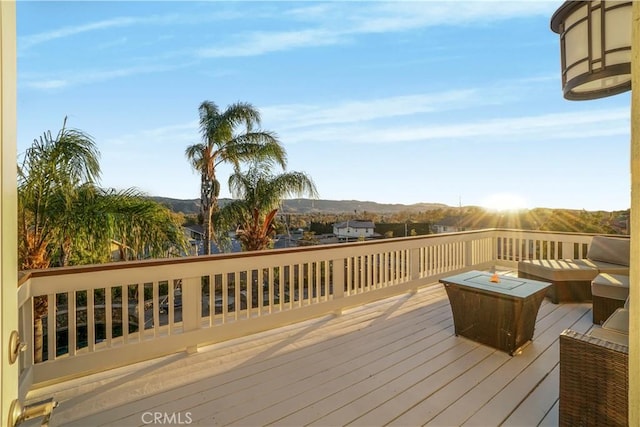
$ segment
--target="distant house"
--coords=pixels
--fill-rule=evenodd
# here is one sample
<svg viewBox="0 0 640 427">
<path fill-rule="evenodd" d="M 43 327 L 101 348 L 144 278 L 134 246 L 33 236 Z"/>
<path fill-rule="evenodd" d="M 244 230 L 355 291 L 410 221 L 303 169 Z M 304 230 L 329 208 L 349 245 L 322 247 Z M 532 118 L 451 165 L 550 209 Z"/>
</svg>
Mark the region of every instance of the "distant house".
<svg viewBox="0 0 640 427">
<path fill-rule="evenodd" d="M 432 226 L 432 231 L 435 233 L 443 233 L 464 231 L 466 229 L 460 225 L 460 218 L 455 216 L 450 216 L 444 218 L 437 223 Z"/>
<path fill-rule="evenodd" d="M 134 252 L 129 246 L 123 244 L 118 241 L 111 239 L 110 244 L 110 261 L 123 261 L 123 255 L 125 255 L 127 250 Z"/>
<path fill-rule="evenodd" d="M 353 220 L 333 224 L 333 234 L 340 240 L 344 240 L 351 239 L 355 240 L 361 237 L 370 238 L 374 236 L 375 224 L 371 221 Z"/>
<path fill-rule="evenodd" d="M 203 240 L 204 238 L 204 230 L 202 226 L 198 224 L 192 224 L 194 225 L 183 226 L 183 230 L 187 238 L 191 240 Z"/>
<path fill-rule="evenodd" d="M 193 224 L 195 225 L 183 226 L 183 231 L 188 240 L 189 248 L 189 255 L 204 255 L 204 227 L 198 224 Z M 236 240 L 234 231 L 229 231 L 228 235 L 231 240 L 230 252 L 241 252 L 242 250 L 240 243 Z M 222 252 L 215 242 L 211 241 L 210 244 L 210 254 L 216 254 Z"/>
<path fill-rule="evenodd" d="M 197 224 L 187 226 L 183 226 L 183 231 L 188 241 L 188 255 L 197 255 L 203 252 L 202 247 L 202 242 L 204 239 L 204 230 L 202 226 Z"/>
</svg>

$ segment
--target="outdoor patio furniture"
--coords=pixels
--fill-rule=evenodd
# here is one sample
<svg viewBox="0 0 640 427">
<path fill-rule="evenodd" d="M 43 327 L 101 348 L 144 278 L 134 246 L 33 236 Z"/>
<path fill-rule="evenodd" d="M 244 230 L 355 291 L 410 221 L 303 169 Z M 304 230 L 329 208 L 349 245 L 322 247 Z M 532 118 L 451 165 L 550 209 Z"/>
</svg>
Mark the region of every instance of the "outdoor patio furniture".
<svg viewBox="0 0 640 427">
<path fill-rule="evenodd" d="M 601 327 L 595 326 L 588 335 L 566 329 L 560 336 L 560 382 L 559 405 L 559 425 L 564 426 L 626 426 L 628 421 L 628 308 L 622 308 L 616 310 L 604 323 Z"/>
<path fill-rule="evenodd" d="M 497 276 L 487 272 L 471 271 L 439 280 L 444 284 L 449 299 L 454 319 L 455 333 L 478 342 L 488 345 L 513 355 L 532 339 L 538 311 L 547 289 L 551 284 L 513 277 Z"/>
<path fill-rule="evenodd" d="M 580 302 L 592 300 L 591 285 L 592 280 L 600 273 L 606 273 L 624 275 L 629 275 L 629 239 L 605 236 L 594 236 L 588 250 L 586 259 L 536 260 L 526 260 L 518 262 L 518 277 L 550 282 L 554 285 L 549 288 L 547 295 L 553 303 L 566 302 Z"/>
<path fill-rule="evenodd" d="M 593 304 L 593 324 L 601 324 L 615 312 L 619 308 L 623 307 L 629 294 L 629 276 L 625 275 L 619 275 L 606 273 L 602 273 L 595 277 L 591 284 L 591 288 Z"/>
</svg>

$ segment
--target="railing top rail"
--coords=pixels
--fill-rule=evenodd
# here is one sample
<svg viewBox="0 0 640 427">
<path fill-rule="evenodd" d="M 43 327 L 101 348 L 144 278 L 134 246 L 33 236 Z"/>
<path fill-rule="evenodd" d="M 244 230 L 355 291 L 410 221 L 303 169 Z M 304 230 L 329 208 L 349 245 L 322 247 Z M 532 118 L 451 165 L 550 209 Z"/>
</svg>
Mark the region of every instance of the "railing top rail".
<svg viewBox="0 0 640 427">
<path fill-rule="evenodd" d="M 334 252 L 334 254 L 356 249 L 371 248 L 382 245 L 395 245 L 401 242 L 416 244 L 422 241 L 437 240 L 445 238 L 458 237 L 462 238 L 474 235 L 487 234 L 511 233 L 533 235 L 561 235 L 576 237 L 591 237 L 603 234 L 590 233 L 566 232 L 499 228 L 481 229 L 458 232 L 442 233 L 419 236 L 400 237 L 360 242 L 339 243 L 335 244 L 276 249 L 265 251 L 259 251 L 232 253 L 216 254 L 204 256 L 194 256 L 135 261 L 115 262 L 104 264 L 65 267 L 26 271 L 20 272 L 18 286 L 33 278 L 38 278 L 59 276 L 132 269 L 143 269 L 161 266 L 177 266 L 183 264 L 197 264 L 215 261 L 233 260 L 237 261 L 247 258 L 258 258 L 266 261 L 270 257 L 281 257 L 286 254 L 323 253 Z M 628 235 L 610 235 L 606 236 L 625 238 L 629 238 Z"/>
<path fill-rule="evenodd" d="M 104 264 L 62 267 L 38 270 L 20 271 L 19 286 L 32 278 L 50 277 L 55 276 L 129 269 L 144 268 L 162 266 L 201 263 L 213 261 L 234 260 L 259 257 L 264 259 L 269 257 L 280 256 L 284 254 L 298 254 L 306 252 L 325 252 L 339 250 L 347 250 L 357 248 L 396 244 L 400 241 L 415 241 L 439 239 L 454 236 L 465 236 L 490 232 L 495 229 L 482 229 L 460 232 L 432 234 L 428 235 L 403 237 L 375 240 L 363 242 L 343 243 L 302 247 L 275 249 L 267 251 L 257 251 L 217 254 L 202 256 L 194 256 L 133 261 L 115 262 Z"/>
<path fill-rule="evenodd" d="M 552 230 L 534 230 L 520 229 L 499 228 L 489 229 L 483 230 L 484 231 L 490 230 L 496 232 L 512 232 L 516 233 L 539 234 L 552 234 L 556 235 L 579 236 L 591 237 L 596 236 L 602 236 L 624 238 L 630 238 L 630 235 L 614 234 L 593 233 L 577 232 L 554 231 Z"/>
</svg>

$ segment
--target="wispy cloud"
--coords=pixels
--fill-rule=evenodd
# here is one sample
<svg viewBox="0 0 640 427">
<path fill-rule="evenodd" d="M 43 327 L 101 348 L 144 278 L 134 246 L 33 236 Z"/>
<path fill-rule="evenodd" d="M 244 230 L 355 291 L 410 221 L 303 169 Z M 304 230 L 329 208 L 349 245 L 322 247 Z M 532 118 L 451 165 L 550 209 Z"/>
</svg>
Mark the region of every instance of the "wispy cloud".
<svg viewBox="0 0 640 427">
<path fill-rule="evenodd" d="M 49 42 L 54 40 L 73 36 L 84 33 L 98 30 L 102 30 L 133 25 L 140 22 L 142 18 L 124 17 L 119 17 L 111 19 L 73 26 L 68 26 L 50 31 L 20 37 L 18 45 L 22 49 L 27 49 L 39 44 Z"/>
<path fill-rule="evenodd" d="M 458 1 L 439 2 L 421 1 L 388 3 L 384 2 L 352 3 L 348 2 L 336 2 L 289 7 L 286 3 L 275 3 L 259 8 L 252 16 L 266 22 L 278 21 L 286 30 L 237 32 L 213 45 L 184 48 L 181 53 L 187 63 L 205 58 L 246 57 L 291 50 L 351 43 L 362 35 L 390 32 L 402 32 L 439 25 L 474 25 L 517 17 L 548 14 L 553 10 L 554 2 L 536 1 L 497 2 L 477 1 L 465 2 L 463 7 Z M 198 14 L 162 14 L 138 16 L 124 16 L 75 25 L 19 37 L 19 46 L 22 51 L 51 41 L 81 35 L 91 32 L 144 25 L 179 25 L 196 24 L 221 20 L 246 19 L 246 5 L 238 4 L 226 4 L 224 8 L 216 8 L 214 12 Z M 58 89 L 78 84 L 92 83 L 137 74 L 166 71 L 174 68 L 175 59 L 168 55 L 163 61 L 166 65 L 156 64 L 112 70 L 89 70 L 68 74 L 57 73 L 44 78 L 25 81 L 25 87 L 44 90 Z M 132 39 L 124 37 L 96 45 L 103 48 L 124 43 L 137 43 Z"/>
<path fill-rule="evenodd" d="M 126 37 L 120 37 L 115 39 L 98 44 L 94 47 L 97 49 L 108 49 L 114 47 L 125 45 L 127 44 L 128 38 Z"/>
<path fill-rule="evenodd" d="M 189 25 L 224 20 L 238 19 L 242 17 L 239 11 L 217 10 L 212 13 L 204 13 L 195 15 L 189 14 L 156 14 L 136 16 L 124 16 L 86 23 L 81 23 L 76 25 L 66 26 L 52 30 L 39 33 L 21 36 L 18 40 L 18 46 L 21 50 L 25 50 L 37 45 L 86 33 L 117 28 L 131 27 L 143 25 Z"/>
<path fill-rule="evenodd" d="M 143 130 L 106 139 L 104 142 L 106 146 L 119 145 L 156 145 L 168 143 L 172 144 L 183 145 L 186 149 L 186 145 L 197 142 L 199 136 L 198 125 L 198 121 L 194 120 L 187 123 L 178 124 Z"/>
<path fill-rule="evenodd" d="M 54 90 L 79 85 L 107 81 L 115 78 L 169 71 L 181 68 L 191 67 L 196 61 L 178 63 L 174 62 L 170 64 L 151 64 L 117 68 L 108 70 L 86 70 L 70 72 L 60 72 L 60 77 L 45 77 L 34 75 L 21 75 L 19 83 L 26 88 L 44 90 Z"/>
<path fill-rule="evenodd" d="M 316 47 L 350 42 L 355 37 L 361 35 L 394 32 L 402 32 L 440 25 L 475 25 L 521 17 L 542 15 L 547 16 L 554 11 L 554 3 L 542 1 L 497 2 L 485 1 L 468 1 L 461 5 L 459 1 L 435 2 L 423 1 L 358 3 L 357 4 L 338 2 L 329 4 L 295 7 L 284 11 L 281 15 L 293 19 L 291 26 L 304 22 L 304 27 L 297 30 L 248 32 L 242 33 L 218 46 L 209 47 L 198 50 L 197 54 L 203 57 L 221 57 L 254 56 L 297 48 Z"/>
<path fill-rule="evenodd" d="M 359 124 L 330 125 L 304 129 L 293 132 L 287 131 L 281 133 L 281 137 L 289 143 L 312 143 L 394 144 L 400 143 L 457 140 L 489 141 L 508 140 L 515 142 L 534 141 L 542 142 L 550 140 L 550 134 L 555 139 L 563 139 L 602 136 L 629 135 L 629 113 L 627 108 L 574 113 L 560 113 L 508 118 L 500 118 L 478 121 L 473 120 L 459 121 L 446 124 L 423 124 L 424 120 L 399 124 L 372 125 L 371 123 Z"/>
<path fill-rule="evenodd" d="M 417 95 L 346 103 L 320 108 L 306 105 L 285 105 L 268 107 L 261 110 L 267 128 L 276 130 L 285 144 L 378 144 L 418 143 L 458 141 L 485 142 L 511 141 L 515 143 L 535 142 L 544 144 L 554 140 L 575 139 L 584 140 L 586 135 L 593 137 L 629 135 L 629 108 L 620 108 L 564 113 L 550 113 L 503 118 L 499 117 L 480 120 L 454 115 L 448 123 L 443 123 L 432 114 L 448 109 L 461 108 L 467 102 L 476 102 L 482 97 L 470 90 L 437 95 Z M 156 143 L 188 144 L 197 142 L 199 137 L 197 120 L 190 122 L 139 131 L 106 140 L 107 144 L 126 145 L 149 141 Z M 439 98 L 439 102 L 430 102 Z"/>
<path fill-rule="evenodd" d="M 405 95 L 357 101 L 348 101 L 336 105 L 314 106 L 302 104 L 282 105 L 267 107 L 261 110 L 265 122 L 274 122 L 279 124 L 279 128 L 286 129 L 297 129 L 310 126 L 371 121 L 379 119 L 390 119 L 396 117 L 444 111 L 462 108 L 468 108 L 479 103 L 494 103 L 493 98 L 482 98 L 475 89 L 443 92 L 435 94 L 421 94 Z"/>
<path fill-rule="evenodd" d="M 339 34 L 320 29 L 307 29 L 309 30 L 277 32 L 257 32 L 241 35 L 238 41 L 232 41 L 230 46 L 207 48 L 198 50 L 196 55 L 206 58 L 231 57 L 252 56 L 279 51 L 284 51 L 296 48 L 305 47 L 313 47 L 333 45 L 341 42 L 342 40 Z"/>
</svg>

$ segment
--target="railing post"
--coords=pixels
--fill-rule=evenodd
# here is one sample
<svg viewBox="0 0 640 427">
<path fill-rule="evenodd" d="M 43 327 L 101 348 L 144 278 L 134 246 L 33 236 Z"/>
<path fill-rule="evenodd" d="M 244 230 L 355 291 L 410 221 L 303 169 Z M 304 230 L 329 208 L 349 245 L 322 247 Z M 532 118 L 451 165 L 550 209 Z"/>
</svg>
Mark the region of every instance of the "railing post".
<svg viewBox="0 0 640 427">
<path fill-rule="evenodd" d="M 201 281 L 200 277 L 190 277 L 182 279 L 182 310 L 183 332 L 187 332 L 199 329 L 200 325 L 201 303 Z M 191 354 L 197 352 L 197 343 L 192 346 L 187 347 L 186 351 Z"/>
<path fill-rule="evenodd" d="M 338 259 L 332 259 L 333 273 L 333 299 L 340 299 L 344 297 L 345 279 L 345 261 L 343 257 Z M 342 314 L 342 309 L 338 308 L 334 313 L 338 316 Z"/>
</svg>

